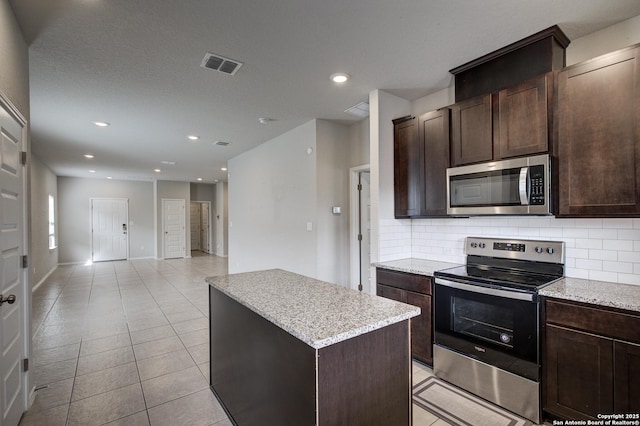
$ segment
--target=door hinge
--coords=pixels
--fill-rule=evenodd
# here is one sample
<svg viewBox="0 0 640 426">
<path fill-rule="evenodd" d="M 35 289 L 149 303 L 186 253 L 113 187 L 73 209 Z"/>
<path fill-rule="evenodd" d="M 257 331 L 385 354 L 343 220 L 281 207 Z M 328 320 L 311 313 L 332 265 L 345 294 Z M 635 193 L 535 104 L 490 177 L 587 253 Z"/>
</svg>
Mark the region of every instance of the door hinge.
<svg viewBox="0 0 640 426">
<path fill-rule="evenodd" d="M 362 234 L 358 234 L 358 241 L 362 241 Z"/>
<path fill-rule="evenodd" d="M 28 266 L 28 256 L 26 255 L 22 255 L 21 258 L 21 264 L 22 268 L 27 268 Z"/>
<path fill-rule="evenodd" d="M 24 359 L 23 360 L 23 371 L 25 372 L 29 371 L 29 360 L 30 359 L 26 358 Z"/>
<path fill-rule="evenodd" d="M 364 188 L 363 187 L 362 184 L 358 184 L 357 186 L 357 190 L 360 191 Z"/>
<path fill-rule="evenodd" d="M 20 159 L 23 166 L 27 164 L 27 152 L 23 151 L 21 151 L 20 154 L 21 158 Z"/>
</svg>

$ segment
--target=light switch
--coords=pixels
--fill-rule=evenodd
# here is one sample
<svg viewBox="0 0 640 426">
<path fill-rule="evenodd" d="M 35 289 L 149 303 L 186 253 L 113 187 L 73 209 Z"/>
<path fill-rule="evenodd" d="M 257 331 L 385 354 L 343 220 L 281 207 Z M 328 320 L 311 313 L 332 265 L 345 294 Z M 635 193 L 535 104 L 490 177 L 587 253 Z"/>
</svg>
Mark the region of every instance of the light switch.
<svg viewBox="0 0 640 426">
<path fill-rule="evenodd" d="M 337 206 L 333 206 L 335 207 L 332 207 L 332 213 L 335 214 L 340 214 L 341 212 L 341 207 Z"/>
<path fill-rule="evenodd" d="M 306 227 L 307 231 L 309 232 L 313 231 L 313 226 L 312 222 L 307 222 Z"/>
</svg>

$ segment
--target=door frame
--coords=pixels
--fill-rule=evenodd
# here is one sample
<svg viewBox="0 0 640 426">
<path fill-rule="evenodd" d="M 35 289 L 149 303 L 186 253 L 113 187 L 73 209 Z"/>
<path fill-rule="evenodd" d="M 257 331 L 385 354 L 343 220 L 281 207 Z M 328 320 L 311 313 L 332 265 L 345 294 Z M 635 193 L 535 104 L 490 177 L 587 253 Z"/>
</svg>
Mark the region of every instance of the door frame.
<svg viewBox="0 0 640 426">
<path fill-rule="evenodd" d="M 126 244 L 126 260 L 129 260 L 130 254 L 130 235 L 129 212 L 129 199 L 120 197 L 90 197 L 89 201 L 90 203 L 89 209 L 90 213 L 90 221 L 89 225 L 90 237 L 90 259 L 92 264 L 94 262 L 93 229 L 93 200 L 124 200 L 126 203 L 126 221 L 127 225 Z"/>
<path fill-rule="evenodd" d="M 184 240 L 183 258 L 187 258 L 187 252 L 186 248 L 187 244 L 186 234 L 187 226 L 186 203 L 186 199 L 161 198 L 161 234 L 162 238 L 161 245 L 162 249 L 161 254 L 162 255 L 161 259 L 166 259 L 165 254 L 165 209 L 166 201 L 182 201 L 184 204 L 183 230 L 185 235 L 183 236 Z M 190 246 L 190 240 L 189 243 Z"/>
<path fill-rule="evenodd" d="M 359 212 L 359 200 L 357 187 L 359 180 L 359 174 L 362 172 L 371 172 L 370 164 L 364 164 L 364 165 L 353 167 L 349 169 L 349 183 L 350 205 L 350 220 L 349 233 L 350 255 L 350 288 L 357 290 L 360 278 L 360 261 L 359 244 L 357 236 L 358 234 Z"/>
<path fill-rule="evenodd" d="M 208 251 L 205 252 L 208 254 L 213 254 L 212 251 L 212 237 L 213 231 L 211 226 L 212 224 L 212 202 L 210 201 L 199 201 L 195 200 L 197 201 L 190 201 L 202 204 L 207 204 L 208 206 L 208 215 L 207 220 L 209 232 L 208 233 L 209 247 Z"/>
<path fill-rule="evenodd" d="M 22 203 L 22 251 L 21 256 L 27 256 L 28 264 L 32 262 L 33 258 L 29 244 L 30 225 L 29 214 L 31 193 L 30 188 L 30 176 L 31 162 L 30 147 L 28 143 L 29 138 L 28 121 L 18 109 L 4 93 L 0 90 L 0 107 L 4 108 L 22 127 L 21 133 L 20 150 L 27 153 L 27 160 L 22 171 L 21 192 L 23 196 Z M 30 285 L 32 276 L 30 267 L 20 268 L 20 274 L 22 281 L 22 293 L 19 297 L 24 301 L 22 324 L 22 359 L 31 359 L 31 315 L 32 297 Z M 22 376 L 23 387 L 21 399 L 23 414 L 35 400 L 35 385 L 32 385 L 30 371 L 24 371 L 23 367 Z"/>
</svg>

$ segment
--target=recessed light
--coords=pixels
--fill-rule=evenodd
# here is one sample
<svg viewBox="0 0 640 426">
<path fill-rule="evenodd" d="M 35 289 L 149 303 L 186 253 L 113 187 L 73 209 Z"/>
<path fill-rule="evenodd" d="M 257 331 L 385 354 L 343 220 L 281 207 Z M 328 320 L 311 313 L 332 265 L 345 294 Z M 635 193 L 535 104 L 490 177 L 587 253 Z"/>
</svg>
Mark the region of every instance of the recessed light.
<svg viewBox="0 0 640 426">
<path fill-rule="evenodd" d="M 107 176 L 107 180 L 108 178 L 109 180 L 113 178 L 111 176 Z"/>
<path fill-rule="evenodd" d="M 214 182 L 217 183 L 218 181 L 218 179 L 215 179 Z"/>
<path fill-rule="evenodd" d="M 223 171 L 227 171 L 227 168 L 225 167 L 221 167 L 222 172 Z"/>
<path fill-rule="evenodd" d="M 187 138 L 193 141 L 195 141 L 199 139 L 201 137 L 194 135 L 188 135 Z"/>
<path fill-rule="evenodd" d="M 349 80 L 350 76 L 348 74 L 344 73 L 335 73 L 330 76 L 331 80 L 336 83 L 343 83 Z"/>
<path fill-rule="evenodd" d="M 84 157 L 88 159 L 93 159 L 95 156 L 92 154 L 84 154 Z"/>
<path fill-rule="evenodd" d="M 268 117 L 260 117 L 258 120 L 260 124 L 264 125 L 276 120 L 273 119 Z"/>
<path fill-rule="evenodd" d="M 93 122 L 96 126 L 101 127 L 106 127 L 110 126 L 110 123 L 106 122 L 98 121 L 94 121 L 96 122 Z"/>
<path fill-rule="evenodd" d="M 96 173 L 96 170 L 89 170 L 90 173 Z"/>
<path fill-rule="evenodd" d="M 197 181 L 201 181 L 204 179 L 200 177 L 199 178 L 198 176 Z"/>
<path fill-rule="evenodd" d="M 161 172 L 161 169 L 156 168 L 155 170 L 154 168 L 154 172 L 158 173 Z"/>
</svg>

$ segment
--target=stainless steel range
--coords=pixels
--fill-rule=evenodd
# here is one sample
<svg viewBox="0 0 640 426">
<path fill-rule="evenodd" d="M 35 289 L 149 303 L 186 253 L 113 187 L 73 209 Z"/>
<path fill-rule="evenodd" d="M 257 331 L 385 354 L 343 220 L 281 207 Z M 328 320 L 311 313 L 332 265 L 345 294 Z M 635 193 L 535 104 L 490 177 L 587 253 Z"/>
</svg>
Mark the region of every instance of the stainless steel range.
<svg viewBox="0 0 640 426">
<path fill-rule="evenodd" d="M 540 308 L 538 293 L 539 289 L 563 277 L 565 246 L 563 242 L 466 237 L 465 243 L 466 265 L 435 272 L 434 309 L 434 374 L 441 378 L 537 423 L 541 421 L 540 386 Z"/>
</svg>

